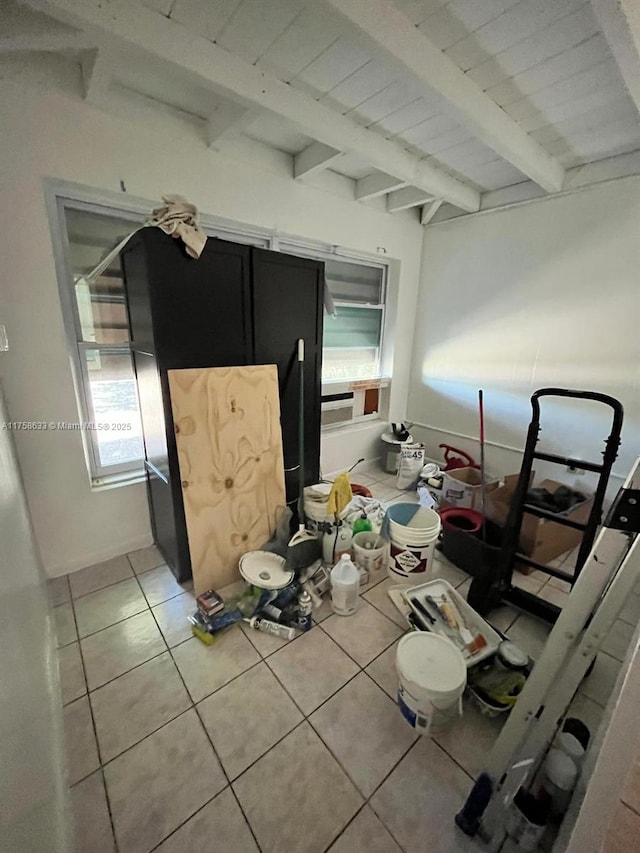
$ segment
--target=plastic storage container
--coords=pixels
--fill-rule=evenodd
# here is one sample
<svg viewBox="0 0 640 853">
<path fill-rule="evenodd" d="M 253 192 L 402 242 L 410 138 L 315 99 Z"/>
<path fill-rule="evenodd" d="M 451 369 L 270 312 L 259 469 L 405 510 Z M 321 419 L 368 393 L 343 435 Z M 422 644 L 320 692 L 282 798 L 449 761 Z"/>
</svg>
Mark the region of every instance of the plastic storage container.
<svg viewBox="0 0 640 853">
<path fill-rule="evenodd" d="M 348 554 L 343 554 L 331 571 L 331 598 L 333 611 L 337 614 L 345 616 L 352 615 L 357 608 L 360 579 L 358 570 Z"/>
<path fill-rule="evenodd" d="M 427 735 L 430 731 L 438 731 L 457 719 L 462 713 L 462 695 L 466 686 L 467 668 L 461 652 L 447 639 L 429 632 L 414 632 L 403 637 L 398 644 L 396 655 L 396 668 L 399 680 L 398 703 L 401 712 L 407 721 L 418 733 Z"/>
</svg>

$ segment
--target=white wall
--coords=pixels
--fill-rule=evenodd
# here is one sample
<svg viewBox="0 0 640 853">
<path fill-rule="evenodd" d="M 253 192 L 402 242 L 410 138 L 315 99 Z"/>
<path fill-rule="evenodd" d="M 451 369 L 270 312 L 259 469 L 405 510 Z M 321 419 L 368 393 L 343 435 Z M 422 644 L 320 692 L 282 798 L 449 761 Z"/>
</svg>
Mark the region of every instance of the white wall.
<svg viewBox="0 0 640 853">
<path fill-rule="evenodd" d="M 425 228 L 422 271 L 408 407 L 408 418 L 437 429 L 412 430 L 428 443 L 429 455 L 441 458 L 437 446 L 442 440 L 478 454 L 477 441 L 459 436 L 478 436 L 477 389 L 485 389 L 486 437 L 500 446 L 487 448 L 488 466 L 497 473 L 518 471 L 522 456 L 504 447 L 522 448 L 531 414 L 529 398 L 534 389 L 551 386 L 601 391 L 620 399 L 626 409 L 623 442 L 614 470 L 624 477 L 640 449 L 640 178 L 633 177 L 560 197 Z M 579 410 L 569 405 L 554 405 L 542 424 L 548 427 L 539 446 L 585 458 L 598 458 L 608 431 L 607 418 L 589 404 Z M 589 477 L 558 476 L 569 484 L 590 484 Z"/>
<path fill-rule="evenodd" d="M 168 191 L 183 193 L 205 213 L 372 253 L 383 247 L 388 257 L 401 260 L 400 293 L 391 410 L 395 420 L 404 416 L 422 233 L 414 213 L 389 216 L 379 206 L 354 203 L 352 182 L 329 175 L 310 186 L 291 179 L 291 157 L 274 152 L 270 158 L 237 159 L 209 150 L 193 127 L 169 114 L 147 109 L 145 103 L 122 103 L 108 113 L 82 102 L 78 73 L 53 57 L 45 66 L 34 58 L 27 74 L 0 73 L 0 179 L 5 217 L 0 234 L 0 254 L 3 258 L 0 321 L 7 326 L 12 350 L 5 355 L 4 380 L 11 418 L 22 421 L 76 421 L 78 416 L 60 307 L 43 192 L 43 177 L 53 177 L 118 192 L 121 179 L 130 194 L 155 200 Z M 79 433 L 25 432 L 16 436 L 28 499 L 44 565 L 50 576 L 62 573 L 149 543 L 150 532 L 144 485 L 95 492 L 90 490 Z M 327 471 L 343 466 L 342 451 L 331 441 L 324 466 Z M 348 459 L 358 458 L 358 431 L 349 446 Z M 368 448 L 371 437 L 366 430 L 361 437 Z"/>
</svg>

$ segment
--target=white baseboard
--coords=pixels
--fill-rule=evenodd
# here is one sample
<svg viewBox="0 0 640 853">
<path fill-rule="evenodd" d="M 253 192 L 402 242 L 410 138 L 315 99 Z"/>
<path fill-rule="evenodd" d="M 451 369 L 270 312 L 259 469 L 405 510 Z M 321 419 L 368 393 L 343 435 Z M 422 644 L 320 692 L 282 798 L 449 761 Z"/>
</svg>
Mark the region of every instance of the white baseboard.
<svg viewBox="0 0 640 853">
<path fill-rule="evenodd" d="M 67 561 L 51 566 L 44 566 L 45 575 L 49 578 L 55 578 L 105 561 L 139 549 L 147 547 L 153 544 L 153 539 L 150 533 L 131 538 L 133 539 L 126 541 L 120 541 L 111 548 L 84 554 L 76 558 L 71 558 Z"/>
</svg>

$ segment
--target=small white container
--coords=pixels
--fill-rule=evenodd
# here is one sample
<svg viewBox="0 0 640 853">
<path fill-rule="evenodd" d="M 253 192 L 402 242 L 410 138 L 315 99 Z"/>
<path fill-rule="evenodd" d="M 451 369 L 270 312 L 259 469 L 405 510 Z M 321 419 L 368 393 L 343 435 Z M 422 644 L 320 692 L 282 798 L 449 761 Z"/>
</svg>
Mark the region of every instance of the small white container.
<svg viewBox="0 0 640 853">
<path fill-rule="evenodd" d="M 352 615 L 357 609 L 360 579 L 358 570 L 348 554 L 343 554 L 331 571 L 331 593 L 332 609 L 336 614 L 346 616 Z"/>
<path fill-rule="evenodd" d="M 353 536 L 353 545 L 354 559 L 357 565 L 369 572 L 377 571 L 383 567 L 383 563 L 386 545 L 386 541 L 378 534 L 371 531 L 363 531 Z"/>
<path fill-rule="evenodd" d="M 577 738 L 568 732 L 563 731 L 557 735 L 554 741 L 553 746 L 569 756 L 574 762 L 577 768 L 581 768 L 585 755 L 585 751 Z"/>
<path fill-rule="evenodd" d="M 551 812 L 557 817 L 562 816 L 567 810 L 578 775 L 578 769 L 574 761 L 565 753 L 553 746 L 548 753 L 543 766 L 543 788 L 549 795 L 551 799 Z"/>
</svg>

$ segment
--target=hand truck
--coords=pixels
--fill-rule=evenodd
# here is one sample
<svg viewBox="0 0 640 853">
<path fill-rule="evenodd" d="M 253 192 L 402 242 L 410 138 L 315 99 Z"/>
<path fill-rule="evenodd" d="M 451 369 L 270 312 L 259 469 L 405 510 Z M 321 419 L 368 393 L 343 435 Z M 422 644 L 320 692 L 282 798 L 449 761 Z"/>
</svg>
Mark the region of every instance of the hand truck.
<svg viewBox="0 0 640 853">
<path fill-rule="evenodd" d="M 605 394 L 555 388 L 545 388 L 535 392 L 531 398 L 533 414 L 529 425 L 521 469 L 505 529 L 497 570 L 480 565 L 468 593 L 469 604 L 483 616 L 504 600 L 553 624 L 561 613 L 559 608 L 535 595 L 512 585 L 512 576 L 515 563 L 520 562 L 574 585 L 580 574 L 592 547 L 602 515 L 602 507 L 612 467 L 617 456 L 623 419 L 623 407 L 619 401 Z M 602 462 L 593 462 L 536 450 L 540 432 L 540 399 L 549 397 L 594 401 L 612 408 L 611 432 L 605 443 Z M 527 503 L 526 499 L 531 483 L 535 460 L 560 464 L 575 469 L 598 473 L 599 477 L 588 520 L 584 523 Z M 580 530 L 583 534 L 573 574 L 537 562 L 518 551 L 522 524 L 525 513 L 557 524 Z"/>
</svg>

